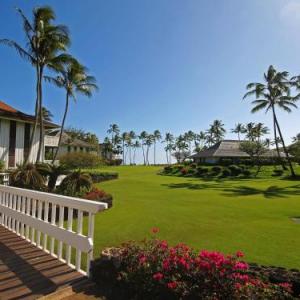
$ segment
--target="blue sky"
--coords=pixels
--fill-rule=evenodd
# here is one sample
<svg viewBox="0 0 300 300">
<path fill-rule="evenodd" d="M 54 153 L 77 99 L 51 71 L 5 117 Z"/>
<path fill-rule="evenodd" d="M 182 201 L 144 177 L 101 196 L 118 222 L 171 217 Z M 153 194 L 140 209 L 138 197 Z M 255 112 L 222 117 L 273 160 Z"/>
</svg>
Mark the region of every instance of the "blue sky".
<svg viewBox="0 0 300 300">
<path fill-rule="evenodd" d="M 170 131 L 176 135 L 190 129 L 196 131 L 205 130 L 214 119 L 221 119 L 225 124 L 228 131 L 238 122 L 257 121 L 271 126 L 271 117 L 262 113 L 253 115 L 249 113 L 250 104 L 241 100 L 247 83 L 261 80 L 263 73 L 271 63 L 281 70 L 288 70 L 292 75 L 300 74 L 300 0 L 185 0 L 129 0 L 41 1 L 1 0 L 0 5 L 0 37 L 9 37 L 24 45 L 24 38 L 20 19 L 14 10 L 15 6 L 21 7 L 28 16 L 34 6 L 47 4 L 53 7 L 57 16 L 57 22 L 68 25 L 71 31 L 72 43 L 70 52 L 89 68 L 91 73 L 96 76 L 101 90 L 90 99 L 79 97 L 76 104 L 72 103 L 67 124 L 95 132 L 102 140 L 110 123 L 117 123 L 123 131 L 133 130 L 137 132 L 144 130 L 151 132 L 158 128 L 162 132 Z M 33 68 L 12 50 L 1 45 L 0 50 L 0 99 L 16 107 L 29 113 L 33 112 L 35 79 Z M 56 122 L 60 122 L 64 101 L 64 92 L 46 84 L 44 90 L 44 104 L 54 113 Z M 279 118 L 286 136 L 290 137 L 299 132 L 299 110 L 291 114 L 280 113 Z M 165 154 L 161 150 L 159 156 L 162 162 Z M 227 138 L 234 137 L 228 132 Z"/>
</svg>

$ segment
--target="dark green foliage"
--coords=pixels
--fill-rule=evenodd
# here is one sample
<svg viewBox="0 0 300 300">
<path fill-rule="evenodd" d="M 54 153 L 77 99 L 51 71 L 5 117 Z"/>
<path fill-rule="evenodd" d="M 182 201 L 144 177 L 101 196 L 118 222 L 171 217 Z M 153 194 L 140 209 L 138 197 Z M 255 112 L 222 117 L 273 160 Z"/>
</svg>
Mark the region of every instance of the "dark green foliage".
<svg viewBox="0 0 300 300">
<path fill-rule="evenodd" d="M 273 172 L 272 176 L 282 176 L 284 174 L 284 170 L 280 169 L 275 169 Z"/>
<path fill-rule="evenodd" d="M 215 176 L 221 173 L 222 169 L 223 168 L 219 166 L 215 166 L 211 168 L 211 174 Z"/>
<path fill-rule="evenodd" d="M 242 175 L 245 177 L 250 177 L 251 175 L 251 171 L 246 169 L 242 171 Z"/>
<path fill-rule="evenodd" d="M 60 163 L 69 169 L 91 168 L 97 167 L 97 166 L 101 165 L 102 161 L 101 161 L 100 157 L 95 154 L 90 153 L 78 152 L 72 152 L 74 153 L 69 153 L 64 155 L 59 158 L 60 159 Z"/>
<path fill-rule="evenodd" d="M 109 180 L 116 179 L 118 178 L 118 173 L 116 172 L 106 172 L 100 171 L 94 170 L 96 171 L 87 171 L 87 172 L 90 176 L 93 182 L 94 183 L 98 183 Z"/>
<path fill-rule="evenodd" d="M 208 171 L 209 171 L 208 168 L 198 167 L 196 171 L 198 173 L 195 173 L 199 176 L 202 176 L 207 175 Z"/>
<path fill-rule="evenodd" d="M 230 170 L 232 176 L 237 176 L 241 174 L 242 172 L 242 170 L 239 166 L 235 165 L 230 165 L 229 167 L 228 165 L 228 169 Z"/>
<path fill-rule="evenodd" d="M 5 168 L 5 162 L 2 160 L 0 160 L 0 171 L 3 171 Z"/>
<path fill-rule="evenodd" d="M 232 175 L 230 169 L 226 168 L 224 168 L 222 172 L 222 175 L 220 176 L 224 177 L 228 177 Z"/>
<path fill-rule="evenodd" d="M 13 171 L 10 176 L 10 185 L 21 188 L 36 190 L 40 191 L 44 191 L 47 189 L 45 183 L 45 179 L 39 172 L 34 164 L 22 164 L 24 165 L 19 165 L 16 170 Z"/>
<path fill-rule="evenodd" d="M 80 197 L 91 190 L 93 182 L 89 174 L 85 173 L 83 173 L 80 171 L 75 171 L 64 178 L 57 190 L 58 193 L 64 195 L 76 197 Z"/>
<path fill-rule="evenodd" d="M 170 166 L 165 166 L 164 169 L 164 173 L 169 173 L 174 169 Z"/>
</svg>

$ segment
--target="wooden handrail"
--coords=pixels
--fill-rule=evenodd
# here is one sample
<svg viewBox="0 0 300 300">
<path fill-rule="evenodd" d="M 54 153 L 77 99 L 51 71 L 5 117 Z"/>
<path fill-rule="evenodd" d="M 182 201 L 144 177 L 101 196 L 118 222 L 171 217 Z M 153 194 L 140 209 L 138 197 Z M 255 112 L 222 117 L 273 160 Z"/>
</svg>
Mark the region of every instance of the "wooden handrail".
<svg viewBox="0 0 300 300">
<path fill-rule="evenodd" d="M 7 186 L 0 185 L 0 224 L 24 238 L 36 246 L 56 257 L 70 266 L 87 275 L 89 275 L 90 266 L 93 256 L 94 217 L 96 213 L 107 208 L 107 204 L 93 201 L 36 191 Z M 88 225 L 88 231 L 87 235 L 82 234 L 83 220 L 83 215 L 87 215 Z M 87 262 L 86 271 L 82 271 L 82 253 L 87 253 Z M 76 231 L 73 230 L 73 225 L 74 215 L 77 215 L 77 222 Z M 65 222 L 65 216 L 67 211 L 67 222 Z M 76 251 L 72 252 L 73 247 Z M 66 246 L 64 252 L 64 245 Z"/>
</svg>

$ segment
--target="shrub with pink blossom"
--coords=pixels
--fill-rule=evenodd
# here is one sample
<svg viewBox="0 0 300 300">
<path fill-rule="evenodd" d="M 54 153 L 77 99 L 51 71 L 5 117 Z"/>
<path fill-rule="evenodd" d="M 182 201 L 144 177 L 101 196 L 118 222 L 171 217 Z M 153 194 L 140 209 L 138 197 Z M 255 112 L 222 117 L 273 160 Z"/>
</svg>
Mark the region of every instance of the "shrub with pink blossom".
<svg viewBox="0 0 300 300">
<path fill-rule="evenodd" d="M 203 250 L 199 253 L 184 244 L 179 244 L 175 246 L 170 246 L 167 241 L 158 239 L 154 237 L 140 242 L 131 242 L 123 244 L 118 271 L 117 281 L 129 290 L 128 299 L 205 299 L 209 300 L 234 299 L 294 299 L 291 295 L 291 287 L 288 283 L 283 283 L 275 285 L 261 279 L 251 273 L 248 264 L 242 260 L 243 253 L 239 251 L 233 255 L 225 255 L 219 252 Z M 151 230 L 154 236 L 158 231 L 158 227 Z"/>
</svg>

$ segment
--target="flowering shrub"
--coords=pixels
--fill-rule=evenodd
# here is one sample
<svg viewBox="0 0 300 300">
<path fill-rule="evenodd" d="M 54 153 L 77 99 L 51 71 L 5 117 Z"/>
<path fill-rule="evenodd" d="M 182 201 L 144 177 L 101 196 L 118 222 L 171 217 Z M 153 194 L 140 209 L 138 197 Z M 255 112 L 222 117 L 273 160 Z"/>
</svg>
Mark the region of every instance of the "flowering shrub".
<svg viewBox="0 0 300 300">
<path fill-rule="evenodd" d="M 180 172 L 182 175 L 186 175 L 188 173 L 188 169 L 186 168 L 182 168 L 180 171 Z"/>
<path fill-rule="evenodd" d="M 272 284 L 252 275 L 246 262 L 242 261 L 243 253 L 239 252 L 233 255 L 225 255 L 219 252 L 204 250 L 198 253 L 184 244 L 179 244 L 175 246 L 170 246 L 167 241 L 153 238 L 139 243 L 135 242 L 131 242 L 124 244 L 121 252 L 118 282 L 125 284 L 131 293 L 130 297 L 137 299 L 208 299 L 212 300 L 231 299 L 293 299 L 290 293 L 291 286 L 287 283 L 283 283 L 276 285 Z M 155 228 L 151 231 L 155 234 L 160 230 Z"/>
<path fill-rule="evenodd" d="M 97 188 L 93 188 L 91 191 L 86 193 L 83 197 L 83 198 L 88 200 L 99 201 L 107 203 L 109 208 L 112 206 L 112 196 L 109 194 L 108 194 L 102 190 L 101 190 Z"/>
</svg>

